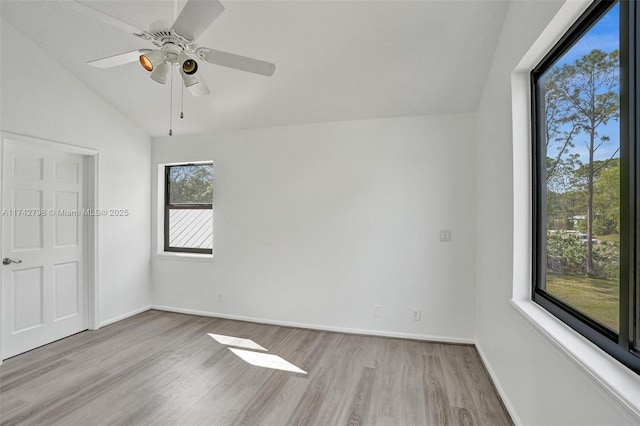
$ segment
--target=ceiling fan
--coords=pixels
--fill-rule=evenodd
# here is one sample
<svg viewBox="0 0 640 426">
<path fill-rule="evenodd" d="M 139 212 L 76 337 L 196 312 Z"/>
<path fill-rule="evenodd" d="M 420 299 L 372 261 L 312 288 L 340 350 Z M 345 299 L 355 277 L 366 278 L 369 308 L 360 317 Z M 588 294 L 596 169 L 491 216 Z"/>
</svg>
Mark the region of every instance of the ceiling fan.
<svg viewBox="0 0 640 426">
<path fill-rule="evenodd" d="M 170 27 L 154 24 L 146 31 L 121 21 L 114 17 L 76 0 L 72 2 L 64 2 L 71 8 L 154 44 L 157 49 L 140 49 L 91 61 L 87 64 L 101 68 L 108 68 L 137 61 L 147 70 L 154 81 L 164 84 L 172 67 L 177 68 L 186 87 L 196 96 L 208 95 L 210 92 L 205 82 L 197 73 L 200 61 L 267 76 L 273 75 L 276 64 L 205 47 L 198 47 L 196 40 L 224 10 L 224 6 L 217 0 L 188 0 L 178 17 Z"/>
</svg>

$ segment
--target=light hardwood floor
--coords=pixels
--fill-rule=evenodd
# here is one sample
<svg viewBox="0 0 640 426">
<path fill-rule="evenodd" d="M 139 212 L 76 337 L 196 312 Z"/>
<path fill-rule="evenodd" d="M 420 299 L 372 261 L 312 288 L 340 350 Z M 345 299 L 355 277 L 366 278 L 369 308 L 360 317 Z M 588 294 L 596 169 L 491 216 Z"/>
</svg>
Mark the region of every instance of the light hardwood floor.
<svg viewBox="0 0 640 426">
<path fill-rule="evenodd" d="M 98 330 L 80 333 L 7 360 L 0 367 L 0 425 L 100 425 L 104 424 L 155 425 L 220 425 L 235 424 L 262 425 L 448 425 L 505 425 L 512 424 L 474 347 L 469 346 L 333 333 L 163 312 L 151 310 Z M 308 373 L 294 373 L 249 365 L 206 333 L 212 333 L 250 339 Z"/>
</svg>

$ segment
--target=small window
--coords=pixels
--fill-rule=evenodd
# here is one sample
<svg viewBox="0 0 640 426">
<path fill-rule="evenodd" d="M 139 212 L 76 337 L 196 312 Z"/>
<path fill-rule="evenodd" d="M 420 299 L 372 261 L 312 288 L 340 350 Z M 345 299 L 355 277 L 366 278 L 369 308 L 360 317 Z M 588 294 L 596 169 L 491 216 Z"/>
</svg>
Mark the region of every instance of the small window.
<svg viewBox="0 0 640 426">
<path fill-rule="evenodd" d="M 186 164 L 165 166 L 165 204 L 164 227 L 164 250 L 170 252 L 179 252 L 212 254 L 213 240 L 213 164 Z"/>
<path fill-rule="evenodd" d="M 532 72 L 533 92 L 533 230 L 533 300 L 633 370 L 640 374 L 640 358 L 637 350 L 640 339 L 640 288 L 637 277 L 639 248 L 638 197 L 639 180 L 638 139 L 638 61 L 636 31 L 639 12 L 636 2 L 596 1 Z"/>
</svg>

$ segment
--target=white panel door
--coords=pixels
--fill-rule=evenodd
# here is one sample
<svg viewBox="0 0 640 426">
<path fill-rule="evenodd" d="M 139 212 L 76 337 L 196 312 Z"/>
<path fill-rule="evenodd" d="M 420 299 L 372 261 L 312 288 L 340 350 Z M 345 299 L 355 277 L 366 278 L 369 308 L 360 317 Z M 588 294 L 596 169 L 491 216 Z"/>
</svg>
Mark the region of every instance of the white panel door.
<svg viewBox="0 0 640 426">
<path fill-rule="evenodd" d="M 2 323 L 2 359 L 7 358 L 70 335 L 86 329 L 85 290 L 83 255 L 83 223 L 82 208 L 83 185 L 82 156 L 24 146 L 6 141 L 4 146 L 2 172 L 3 179 L 2 196 Z"/>
</svg>

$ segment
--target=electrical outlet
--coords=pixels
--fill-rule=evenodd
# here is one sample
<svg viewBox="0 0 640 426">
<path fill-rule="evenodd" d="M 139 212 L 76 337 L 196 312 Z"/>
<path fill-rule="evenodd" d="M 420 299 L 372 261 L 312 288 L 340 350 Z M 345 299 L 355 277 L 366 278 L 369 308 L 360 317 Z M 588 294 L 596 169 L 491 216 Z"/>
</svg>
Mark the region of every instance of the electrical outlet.
<svg viewBox="0 0 640 426">
<path fill-rule="evenodd" d="M 439 236 L 440 242 L 450 242 L 452 237 L 452 234 L 451 230 L 447 229 L 443 230 L 440 230 L 439 232 Z"/>
<path fill-rule="evenodd" d="M 418 308 L 413 308 L 412 311 L 412 320 L 416 321 L 420 321 L 421 319 L 421 310 Z"/>
<path fill-rule="evenodd" d="M 218 293 L 218 302 L 220 303 L 224 302 L 224 298 L 222 293 Z"/>
<path fill-rule="evenodd" d="M 374 305 L 373 310 L 373 317 L 376 318 L 381 318 L 382 316 L 382 306 L 378 305 Z"/>
</svg>

